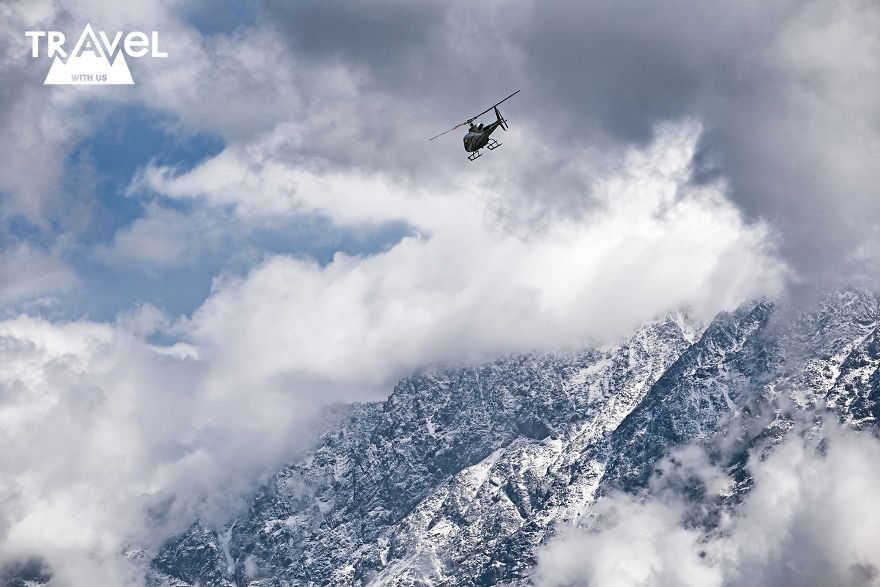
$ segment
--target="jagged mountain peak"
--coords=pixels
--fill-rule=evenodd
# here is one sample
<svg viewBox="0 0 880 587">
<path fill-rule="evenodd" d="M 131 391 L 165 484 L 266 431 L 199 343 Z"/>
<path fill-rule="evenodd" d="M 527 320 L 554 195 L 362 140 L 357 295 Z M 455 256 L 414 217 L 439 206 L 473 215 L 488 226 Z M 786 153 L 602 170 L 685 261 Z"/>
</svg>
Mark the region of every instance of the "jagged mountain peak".
<svg viewBox="0 0 880 587">
<path fill-rule="evenodd" d="M 773 403 L 783 390 L 810 389 L 810 402 L 798 395 L 801 408 L 830 404 L 842 420 L 870 427 L 878 414 L 878 299 L 864 290 L 844 290 L 829 297 L 788 327 L 774 324 L 775 303 L 764 299 L 718 315 L 705 327 L 679 312 L 644 325 L 628 338 L 608 347 L 566 354 L 526 353 L 472 367 L 426 369 L 400 381 L 385 402 L 359 405 L 322 437 L 308 457 L 283 469 L 253 497 L 248 514 L 217 530 L 194 526 L 167 545 L 154 562 L 151 579 L 155 584 L 192 585 L 209 580 L 231 585 L 485 585 L 526 583 L 538 548 L 563 523 L 577 522 L 609 488 L 644 492 L 658 462 L 675 446 L 713 439 L 763 402 L 776 418 L 743 435 L 743 444 L 764 437 L 780 438 L 787 429 Z M 748 462 L 741 457 L 730 470 L 738 477 L 737 491 L 748 491 Z"/>
</svg>

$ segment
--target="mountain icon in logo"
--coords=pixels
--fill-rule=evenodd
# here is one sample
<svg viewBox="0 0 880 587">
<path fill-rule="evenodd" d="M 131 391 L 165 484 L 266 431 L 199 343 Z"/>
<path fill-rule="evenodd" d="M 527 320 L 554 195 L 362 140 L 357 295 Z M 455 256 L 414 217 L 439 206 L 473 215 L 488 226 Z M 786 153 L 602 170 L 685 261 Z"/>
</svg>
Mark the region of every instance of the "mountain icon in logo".
<svg viewBox="0 0 880 587">
<path fill-rule="evenodd" d="M 110 59 L 93 31 L 91 25 L 87 24 L 73 50 L 65 62 L 57 54 L 44 81 L 44 85 L 81 84 L 126 85 L 134 84 L 128 65 L 125 59 L 123 51 L 119 51 L 111 63 Z"/>
</svg>

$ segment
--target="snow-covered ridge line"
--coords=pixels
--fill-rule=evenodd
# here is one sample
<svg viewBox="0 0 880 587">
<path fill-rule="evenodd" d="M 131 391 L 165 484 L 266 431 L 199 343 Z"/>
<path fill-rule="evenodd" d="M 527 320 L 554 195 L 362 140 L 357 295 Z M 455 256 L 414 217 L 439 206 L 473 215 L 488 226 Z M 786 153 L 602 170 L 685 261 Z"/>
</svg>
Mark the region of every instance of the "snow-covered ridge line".
<svg viewBox="0 0 880 587">
<path fill-rule="evenodd" d="M 644 491 L 657 463 L 673 448 L 691 442 L 709 442 L 754 412 L 768 412 L 771 417 L 756 430 L 743 426 L 744 448 L 764 439 L 778 441 L 786 432 L 787 404 L 806 411 L 833 407 L 841 420 L 862 427 L 874 426 L 880 416 L 880 335 L 877 297 L 865 291 L 844 289 L 788 324 L 774 318 L 775 306 L 765 299 L 719 315 L 705 329 L 679 313 L 645 325 L 627 340 L 603 350 L 587 349 L 575 355 L 524 354 L 480 366 L 418 374 L 400 382 L 386 402 L 362 406 L 335 430 L 324 435 L 309 457 L 282 470 L 253 498 L 248 514 L 222 529 L 207 529 L 196 523 L 186 533 L 170 541 L 154 560 L 150 580 L 157 585 L 467 585 L 519 584 L 527 582 L 538 549 L 559 524 L 574 522 L 590 511 L 598 496 L 610 490 Z M 731 475 L 739 475 L 734 492 L 748 491 L 748 461 L 728 462 Z"/>
</svg>

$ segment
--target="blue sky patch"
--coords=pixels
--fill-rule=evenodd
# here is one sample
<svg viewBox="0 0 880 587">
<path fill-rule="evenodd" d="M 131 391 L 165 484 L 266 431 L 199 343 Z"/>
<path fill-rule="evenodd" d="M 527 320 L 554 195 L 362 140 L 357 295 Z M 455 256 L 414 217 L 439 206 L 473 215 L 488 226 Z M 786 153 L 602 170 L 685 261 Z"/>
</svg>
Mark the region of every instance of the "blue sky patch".
<svg viewBox="0 0 880 587">
<path fill-rule="evenodd" d="M 225 143 L 218 135 L 185 133 L 177 120 L 152 108 L 95 101 L 86 106 L 84 117 L 101 122 L 93 126 L 95 132 L 75 145 L 68 154 L 62 189 L 69 195 L 70 209 L 60 212 L 49 231 L 20 217 L 8 217 L 0 233 L 0 247 L 22 241 L 44 250 L 52 249 L 61 234 L 76 237 L 63 248 L 62 260 L 77 273 L 80 284 L 45 312 L 58 318 L 112 321 L 117 313 L 147 302 L 174 316 L 189 315 L 209 297 L 213 279 L 220 274 L 244 275 L 268 255 L 283 254 L 312 259 L 325 267 L 338 251 L 351 255 L 373 255 L 387 250 L 416 230 L 404 221 L 339 226 L 322 214 L 273 219 L 255 225 L 236 216 L 233 209 L 207 206 L 201 200 L 174 200 L 149 192 L 126 196 L 126 191 L 138 171 L 151 162 L 184 173 L 223 151 Z M 183 232 L 155 235 L 156 242 L 177 237 L 188 247 L 184 255 L 174 259 L 130 257 L 131 248 L 117 255 L 113 245 L 118 234 L 128 234 L 134 222 L 147 216 L 148 210 L 176 212 L 168 218 L 181 220 Z M 87 209 L 81 215 L 86 225 L 76 224 L 77 209 Z M 143 242 L 149 247 L 151 234 Z"/>
<path fill-rule="evenodd" d="M 227 34 L 232 32 L 239 28 L 254 25 L 259 12 L 259 3 L 255 0 L 221 0 L 219 1 L 207 2 L 203 1 L 186 3 L 182 5 L 184 20 L 204 35 Z"/>
<path fill-rule="evenodd" d="M 141 106 L 110 106 L 102 102 L 95 102 L 87 116 L 97 118 L 95 110 L 106 109 L 100 116 L 102 123 L 93 134 L 74 147 L 69 154 L 67 176 L 79 184 L 90 171 L 93 177 L 96 206 L 93 212 L 93 225 L 81 238 L 85 244 L 108 242 L 116 231 L 142 215 L 143 207 L 140 199 L 125 196 L 125 191 L 138 169 L 154 161 L 159 165 L 170 166 L 182 172 L 190 170 L 201 162 L 214 156 L 223 150 L 225 143 L 220 137 L 203 133 L 186 135 L 179 132 L 175 120 L 158 111 Z M 72 185 L 66 185 L 68 191 L 76 188 Z"/>
<path fill-rule="evenodd" d="M 191 262 L 179 266 L 151 269 L 130 265 L 109 265 L 94 258 L 94 249 L 82 249 L 68 260 L 83 282 L 80 293 L 73 295 L 66 305 L 69 309 L 71 318 L 83 316 L 96 320 L 111 320 L 118 312 L 128 310 L 137 304 L 150 303 L 172 316 L 189 315 L 208 298 L 214 277 L 222 273 L 245 274 L 268 255 L 287 254 L 315 260 L 322 266 L 329 264 L 337 251 L 352 255 L 371 255 L 388 250 L 405 237 L 414 234 L 413 228 L 401 221 L 354 227 L 339 227 L 325 217 L 304 216 L 271 226 L 250 229 L 236 224 L 230 219 L 225 219 L 223 238 L 215 247 L 204 250 Z"/>
</svg>

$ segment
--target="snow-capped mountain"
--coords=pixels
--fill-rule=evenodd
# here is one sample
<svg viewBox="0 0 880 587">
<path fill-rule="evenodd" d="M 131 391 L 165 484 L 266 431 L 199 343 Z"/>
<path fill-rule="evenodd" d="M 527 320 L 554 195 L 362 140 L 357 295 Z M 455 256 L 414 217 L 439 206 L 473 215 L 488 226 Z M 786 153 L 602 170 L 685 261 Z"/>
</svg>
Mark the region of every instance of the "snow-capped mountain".
<svg viewBox="0 0 880 587">
<path fill-rule="evenodd" d="M 247 514 L 222 528 L 208 528 L 196 521 L 185 533 L 170 540 L 152 562 L 151 583 L 176 586 L 387 585 L 527 585 L 538 547 L 561 525 L 587 516 L 598 497 L 612 490 L 643 491 L 659 462 L 676 446 L 726 437 L 727 449 L 716 453 L 737 483 L 721 502 L 732 509 L 749 488 L 749 450 L 759 445 L 769 450 L 785 436 L 800 412 L 817 418 L 832 416 L 857 429 L 872 427 L 880 416 L 880 306 L 875 295 L 857 289 L 832 294 L 812 310 L 794 315 L 764 299 L 720 315 L 705 327 L 680 312 L 643 326 L 625 341 L 605 349 L 587 349 L 571 356 L 525 354 L 474 367 L 420 373 L 399 382 L 386 402 L 351 406 L 333 429 L 324 434 L 306 459 L 281 469 L 253 498 Z"/>
</svg>

